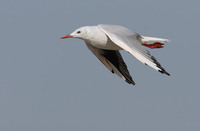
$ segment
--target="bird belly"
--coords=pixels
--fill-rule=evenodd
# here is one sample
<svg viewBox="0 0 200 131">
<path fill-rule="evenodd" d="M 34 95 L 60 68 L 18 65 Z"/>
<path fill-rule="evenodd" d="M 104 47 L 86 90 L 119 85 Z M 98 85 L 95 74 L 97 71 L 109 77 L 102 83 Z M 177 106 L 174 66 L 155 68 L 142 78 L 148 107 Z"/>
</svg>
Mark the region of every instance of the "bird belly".
<svg viewBox="0 0 200 131">
<path fill-rule="evenodd" d="M 119 50 L 123 49 L 114 43 L 108 38 L 106 42 L 104 42 L 100 41 L 102 42 L 95 42 L 91 44 L 96 47 L 101 49 L 114 50 Z"/>
</svg>

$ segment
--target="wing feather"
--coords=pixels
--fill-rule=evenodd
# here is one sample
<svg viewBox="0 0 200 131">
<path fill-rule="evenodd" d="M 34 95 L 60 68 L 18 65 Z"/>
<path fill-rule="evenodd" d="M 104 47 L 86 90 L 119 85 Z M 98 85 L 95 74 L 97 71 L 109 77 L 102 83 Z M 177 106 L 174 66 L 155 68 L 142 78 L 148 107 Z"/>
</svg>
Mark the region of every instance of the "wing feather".
<svg viewBox="0 0 200 131">
<path fill-rule="evenodd" d="M 88 47 L 95 56 L 108 68 L 112 73 L 116 73 L 116 74 L 127 82 L 127 83 L 135 85 L 135 82 L 133 81 L 131 76 L 130 75 L 126 65 L 124 61 L 123 60 L 122 56 L 120 55 L 119 51 L 115 50 L 109 50 L 101 49 L 97 48 L 86 42 L 87 47 Z"/>
<path fill-rule="evenodd" d="M 150 66 L 156 70 L 160 72 L 165 74 L 170 75 L 169 73 L 165 71 L 165 70 L 157 61 L 150 53 L 142 44 L 139 40 L 140 35 L 122 26 L 114 25 L 101 25 L 103 24 L 97 26 L 114 42 L 117 45 L 130 53 L 143 63 Z"/>
</svg>

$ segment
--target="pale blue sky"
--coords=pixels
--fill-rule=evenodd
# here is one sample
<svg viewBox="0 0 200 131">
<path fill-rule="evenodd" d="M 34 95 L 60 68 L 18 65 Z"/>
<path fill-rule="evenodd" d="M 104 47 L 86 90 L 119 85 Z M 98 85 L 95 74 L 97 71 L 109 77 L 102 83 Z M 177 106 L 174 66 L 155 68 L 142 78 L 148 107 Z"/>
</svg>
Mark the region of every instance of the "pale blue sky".
<svg viewBox="0 0 200 131">
<path fill-rule="evenodd" d="M 200 130 L 200 94 L 200 79 L 199 75 L 200 59 L 199 51 L 200 47 L 199 38 L 200 30 L 199 26 L 200 20 L 200 1 L 196 0 L 120 0 L 113 1 L 103 0 L 99 1 L 91 0 L 23 0 L 1 0 L 0 5 L 0 37 L 0 58 L 1 62 L 0 71 L 0 131 L 7 131 L 93 131 L 189 131 L 187 130 L 196 131 Z M 170 39 L 171 41 L 162 49 L 150 51 L 171 75 L 170 77 L 161 74 L 149 67 L 145 66 L 125 51 L 122 51 L 122 55 L 135 82 L 136 86 L 129 85 L 117 76 L 109 72 L 87 48 L 82 40 L 72 39 L 61 40 L 60 37 L 69 33 L 82 26 L 89 25 L 96 25 L 98 24 L 116 24 L 124 26 L 142 35 L 153 36 Z"/>
</svg>

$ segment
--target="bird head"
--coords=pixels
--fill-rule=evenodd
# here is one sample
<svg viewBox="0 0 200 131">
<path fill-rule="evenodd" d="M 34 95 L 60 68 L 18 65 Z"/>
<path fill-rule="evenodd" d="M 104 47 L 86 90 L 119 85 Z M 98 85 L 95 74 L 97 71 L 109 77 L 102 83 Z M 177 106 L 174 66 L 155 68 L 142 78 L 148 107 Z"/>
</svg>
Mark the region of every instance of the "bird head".
<svg viewBox="0 0 200 131">
<path fill-rule="evenodd" d="M 62 37 L 61 38 L 61 39 L 70 38 L 77 38 L 82 39 L 87 38 L 87 28 L 86 27 L 82 27 L 75 30 L 75 31 L 70 34 L 66 35 Z"/>
</svg>

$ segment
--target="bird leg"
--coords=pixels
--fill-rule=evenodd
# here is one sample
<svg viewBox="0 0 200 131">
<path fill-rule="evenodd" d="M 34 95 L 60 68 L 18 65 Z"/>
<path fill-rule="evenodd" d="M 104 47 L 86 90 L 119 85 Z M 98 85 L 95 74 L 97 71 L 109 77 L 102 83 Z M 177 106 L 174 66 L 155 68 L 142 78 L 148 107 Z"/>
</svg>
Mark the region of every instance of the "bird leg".
<svg viewBox="0 0 200 131">
<path fill-rule="evenodd" d="M 159 48 L 163 48 L 163 45 L 165 44 L 158 42 L 156 42 L 152 44 L 142 44 L 142 45 L 152 49 Z"/>
</svg>

